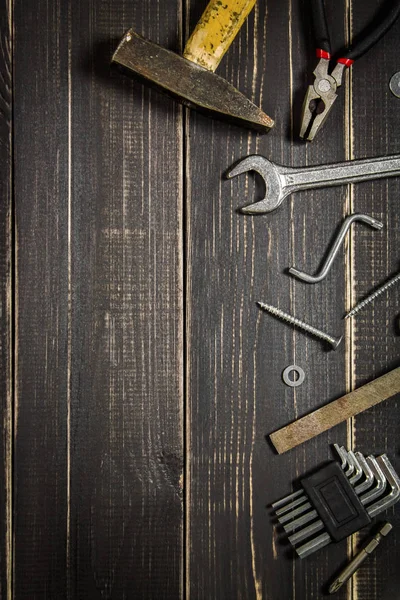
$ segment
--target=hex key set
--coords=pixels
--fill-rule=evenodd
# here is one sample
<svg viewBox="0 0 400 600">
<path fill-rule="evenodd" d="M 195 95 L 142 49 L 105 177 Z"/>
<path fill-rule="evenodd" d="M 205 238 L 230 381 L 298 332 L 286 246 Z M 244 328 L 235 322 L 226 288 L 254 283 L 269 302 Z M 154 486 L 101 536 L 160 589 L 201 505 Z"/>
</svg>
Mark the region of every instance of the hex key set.
<svg viewBox="0 0 400 600">
<path fill-rule="evenodd" d="M 334 446 L 341 463 L 333 461 L 322 467 L 312 475 L 301 480 L 302 489 L 295 492 L 274 503 L 272 507 L 279 522 L 288 536 L 289 541 L 300 558 L 304 558 L 332 542 L 342 540 L 370 523 L 372 519 L 396 503 L 400 498 L 400 479 L 387 456 L 383 454 L 377 457 L 370 455 L 366 457 L 359 452 L 348 451 L 336 444 Z"/>
</svg>

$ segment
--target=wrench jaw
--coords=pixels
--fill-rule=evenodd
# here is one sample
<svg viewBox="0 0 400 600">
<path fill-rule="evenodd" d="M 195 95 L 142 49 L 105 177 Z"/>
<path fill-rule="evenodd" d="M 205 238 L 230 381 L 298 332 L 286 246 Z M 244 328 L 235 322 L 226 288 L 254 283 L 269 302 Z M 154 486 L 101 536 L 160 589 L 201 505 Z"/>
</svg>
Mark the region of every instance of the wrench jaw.
<svg viewBox="0 0 400 600">
<path fill-rule="evenodd" d="M 243 214 L 261 214 L 270 212 L 278 208 L 286 196 L 289 195 L 290 191 L 284 192 L 281 178 L 278 171 L 279 165 L 276 165 L 264 157 L 257 155 L 251 155 L 242 160 L 238 163 L 226 173 L 226 178 L 231 179 L 239 175 L 244 174 L 250 171 L 255 171 L 263 178 L 266 190 L 264 198 L 240 209 Z"/>
</svg>

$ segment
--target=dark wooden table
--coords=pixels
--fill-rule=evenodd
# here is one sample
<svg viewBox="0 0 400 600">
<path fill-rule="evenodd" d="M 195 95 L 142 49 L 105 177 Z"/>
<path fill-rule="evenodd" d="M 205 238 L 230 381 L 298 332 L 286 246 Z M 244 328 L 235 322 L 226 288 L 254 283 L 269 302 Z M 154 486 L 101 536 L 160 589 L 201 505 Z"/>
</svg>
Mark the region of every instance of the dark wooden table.
<svg viewBox="0 0 400 600">
<path fill-rule="evenodd" d="M 400 101 L 389 92 L 388 80 L 399 68 L 399 24 L 350 70 L 327 126 L 311 145 L 297 139 L 302 100 L 315 64 L 308 0 L 260 0 L 218 71 L 276 120 L 276 128 L 265 137 L 190 112 L 150 89 L 110 71 L 109 60 L 119 38 L 128 27 L 175 51 L 180 51 L 207 1 L 149 0 L 1 1 L 0 131 L 1 215 L 1 397 L 2 403 L 0 569 L 0 598 L 73 599 L 313 600 L 324 597 L 325 586 L 365 536 L 364 532 L 349 541 L 330 546 L 302 561 L 291 558 L 267 506 L 290 491 L 293 480 L 333 455 L 330 444 L 337 442 L 370 454 L 386 453 L 399 471 L 399 397 L 381 405 L 280 457 L 267 442 L 267 433 L 399 365 L 398 289 L 393 289 L 345 326 L 341 316 L 366 292 L 398 271 L 400 178 L 296 194 L 274 213 L 256 217 L 240 215 L 238 208 L 263 194 L 259 180 L 251 175 L 228 181 L 222 175 L 233 162 L 255 151 L 289 166 L 399 153 Z M 337 600 L 400 599 L 400 510 L 385 515 L 397 527 Z M 314 272 L 345 215 L 356 211 L 372 214 L 386 225 L 381 233 L 356 224 L 326 281 L 311 287 L 284 273 L 291 264 Z M 377 11 L 379 0 L 326 1 L 337 48 L 361 29 Z M 338 336 L 345 328 L 345 342 L 337 352 L 328 352 L 316 341 L 260 312 L 256 300 L 274 303 Z M 296 361 L 307 373 L 303 386 L 291 390 L 281 380 L 282 369 Z"/>
</svg>

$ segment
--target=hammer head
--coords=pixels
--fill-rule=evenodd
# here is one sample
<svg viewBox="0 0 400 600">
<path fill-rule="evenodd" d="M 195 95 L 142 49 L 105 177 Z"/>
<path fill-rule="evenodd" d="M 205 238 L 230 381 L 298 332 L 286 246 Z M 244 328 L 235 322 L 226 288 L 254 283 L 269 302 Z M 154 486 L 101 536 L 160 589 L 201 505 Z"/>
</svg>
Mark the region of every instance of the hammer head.
<svg viewBox="0 0 400 600">
<path fill-rule="evenodd" d="M 186 105 L 225 120 L 254 129 L 265 134 L 274 124 L 273 120 L 269 117 L 234 87 L 225 80 L 214 73 L 160 46 L 145 39 L 130 29 L 123 38 L 112 58 L 112 63 L 118 65 L 126 73 L 137 76 L 156 86 Z"/>
</svg>

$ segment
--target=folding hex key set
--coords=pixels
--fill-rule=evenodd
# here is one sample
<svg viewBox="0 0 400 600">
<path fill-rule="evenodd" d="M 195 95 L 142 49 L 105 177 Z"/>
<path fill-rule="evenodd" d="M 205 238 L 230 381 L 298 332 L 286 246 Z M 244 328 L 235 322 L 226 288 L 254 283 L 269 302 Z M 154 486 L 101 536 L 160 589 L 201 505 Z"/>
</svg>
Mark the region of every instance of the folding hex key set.
<svg viewBox="0 0 400 600">
<path fill-rule="evenodd" d="M 395 504 L 400 498 L 400 479 L 385 453 L 376 458 L 371 455 L 365 458 L 359 451 L 355 453 L 335 444 L 335 448 L 341 461 L 340 465 L 335 461 L 329 463 L 310 476 L 301 480 L 302 489 L 295 492 L 276 502 L 272 505 L 279 522 L 289 536 L 289 541 L 295 549 L 298 556 L 304 558 L 333 541 L 337 542 L 349 536 L 370 523 L 373 518 Z"/>
</svg>

